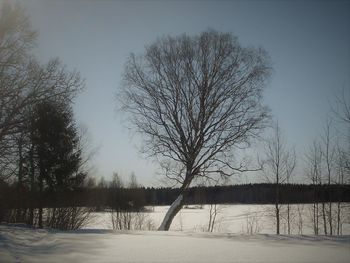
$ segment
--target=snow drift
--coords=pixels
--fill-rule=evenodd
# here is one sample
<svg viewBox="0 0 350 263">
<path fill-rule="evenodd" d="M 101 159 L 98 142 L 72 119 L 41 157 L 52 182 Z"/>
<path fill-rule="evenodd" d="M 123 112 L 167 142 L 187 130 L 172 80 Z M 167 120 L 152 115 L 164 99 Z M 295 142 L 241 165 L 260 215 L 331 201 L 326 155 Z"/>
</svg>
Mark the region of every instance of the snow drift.
<svg viewBox="0 0 350 263">
<path fill-rule="evenodd" d="M 83 229 L 85 230 L 62 232 L 64 231 L 42 230 L 6 225 L 0 225 L 0 262 L 348 262 L 350 257 L 350 236 L 335 237 L 317 236 L 300 236 L 252 235 L 220 234 L 177 232 L 162 232 L 122 231 Z"/>
</svg>

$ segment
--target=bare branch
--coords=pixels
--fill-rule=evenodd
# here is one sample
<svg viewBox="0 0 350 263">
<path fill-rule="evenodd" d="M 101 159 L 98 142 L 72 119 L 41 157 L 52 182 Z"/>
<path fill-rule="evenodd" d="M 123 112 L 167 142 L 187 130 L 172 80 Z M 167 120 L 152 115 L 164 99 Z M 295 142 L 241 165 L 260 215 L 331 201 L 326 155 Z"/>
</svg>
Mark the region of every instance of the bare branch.
<svg viewBox="0 0 350 263">
<path fill-rule="evenodd" d="M 258 134 L 260 130 L 264 128 L 269 117 L 268 110 L 262 103 L 262 95 L 266 82 L 270 75 L 271 69 L 269 59 L 266 52 L 261 49 L 243 48 L 232 34 L 210 30 L 193 37 L 183 35 L 176 37 L 165 37 L 148 46 L 144 54 L 137 55 L 131 54 L 126 64 L 123 79 L 123 84 L 118 95 L 123 109 L 129 114 L 131 122 L 139 133 L 144 135 L 145 148 L 151 156 L 162 159 L 169 159 L 180 164 L 185 170 L 176 176 L 167 176 L 178 182 L 182 182 L 182 189 L 186 190 L 194 178 L 201 176 L 212 167 L 223 175 L 228 176 L 223 167 L 232 171 L 241 172 L 247 170 L 242 167 L 235 168 L 231 165 L 229 160 L 222 160 L 233 148 L 242 147 L 247 147 L 252 138 Z"/>
</svg>

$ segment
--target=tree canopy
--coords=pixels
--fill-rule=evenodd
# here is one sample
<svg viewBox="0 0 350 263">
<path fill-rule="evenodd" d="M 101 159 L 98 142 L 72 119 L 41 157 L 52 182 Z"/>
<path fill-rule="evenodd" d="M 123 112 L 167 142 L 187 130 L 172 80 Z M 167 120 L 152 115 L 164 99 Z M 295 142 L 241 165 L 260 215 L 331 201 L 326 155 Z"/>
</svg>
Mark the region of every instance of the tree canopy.
<svg viewBox="0 0 350 263">
<path fill-rule="evenodd" d="M 264 127 L 269 116 L 267 107 L 262 104 L 262 97 L 265 84 L 271 73 L 271 68 L 268 55 L 262 48 L 242 47 L 232 34 L 208 30 L 196 36 L 181 35 L 176 37 L 163 37 L 147 47 L 144 53 L 139 55 L 131 54 L 126 63 L 122 88 L 119 94 L 123 105 L 137 131 L 143 135 L 145 151 L 162 162 L 166 161 L 177 168 L 169 177 L 181 184 L 181 188 L 185 191 L 196 177 L 207 177 L 212 173 L 230 176 L 233 172 L 245 170 L 244 165 L 233 167 L 232 162 L 235 147 L 245 147 L 249 145 L 250 139 Z"/>
</svg>

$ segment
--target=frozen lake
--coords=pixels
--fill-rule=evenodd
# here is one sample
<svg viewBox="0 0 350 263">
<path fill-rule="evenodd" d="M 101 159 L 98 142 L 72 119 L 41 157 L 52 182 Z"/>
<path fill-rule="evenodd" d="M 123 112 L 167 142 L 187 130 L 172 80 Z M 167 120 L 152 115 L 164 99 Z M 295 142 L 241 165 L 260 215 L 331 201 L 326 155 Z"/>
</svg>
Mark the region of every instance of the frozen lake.
<svg viewBox="0 0 350 263">
<path fill-rule="evenodd" d="M 274 205 L 217 205 L 217 213 L 213 232 L 220 233 L 251 234 L 275 234 Z M 190 206 L 181 210 L 174 219 L 172 224 L 170 230 L 176 231 L 202 232 L 207 231 L 210 211 L 210 205 L 205 205 L 201 208 L 198 206 Z M 313 234 L 312 221 L 312 204 L 299 204 L 297 205 L 291 205 L 290 220 L 292 229 L 291 234 Z M 169 206 L 157 206 L 155 207 L 146 207 L 150 211 L 142 213 L 141 212 L 144 222 L 155 229 L 159 226 Z M 111 213 L 107 212 L 93 213 L 93 217 L 85 228 L 100 229 L 112 229 Z M 350 204 L 343 204 L 341 216 L 341 221 L 343 225 L 343 234 L 350 234 Z M 281 234 L 287 234 L 286 206 L 282 206 L 281 213 Z M 323 227 L 321 218 L 319 218 L 320 222 L 320 228 Z M 335 204 L 333 210 L 336 211 Z"/>
</svg>

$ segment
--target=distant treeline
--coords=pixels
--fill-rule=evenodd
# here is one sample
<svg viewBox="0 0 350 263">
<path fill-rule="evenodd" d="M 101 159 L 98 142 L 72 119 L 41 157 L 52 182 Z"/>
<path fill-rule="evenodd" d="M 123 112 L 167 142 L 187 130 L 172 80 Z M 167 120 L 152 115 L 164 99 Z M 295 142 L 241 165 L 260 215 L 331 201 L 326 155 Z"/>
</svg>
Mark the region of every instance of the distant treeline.
<svg viewBox="0 0 350 263">
<path fill-rule="evenodd" d="M 190 188 L 187 198 L 187 204 L 210 204 L 215 203 L 219 204 L 230 203 L 255 204 L 274 204 L 276 196 L 276 188 L 275 184 L 270 184 L 265 183 L 261 184 L 248 184 L 224 186 L 202 187 L 194 187 Z M 280 203 L 302 203 L 325 202 L 331 201 L 336 202 L 350 202 L 350 185 L 316 185 L 294 184 L 284 184 L 280 186 Z M 144 188 L 147 204 L 154 205 L 168 205 L 172 203 L 179 194 L 179 189 L 163 188 Z"/>
<path fill-rule="evenodd" d="M 126 210 L 139 210 L 146 206 L 170 205 L 176 199 L 179 194 L 179 189 L 175 188 L 144 188 L 146 187 L 130 188 L 93 187 L 95 188 L 77 188 L 74 190 L 56 193 L 48 192 L 44 193 L 43 203 L 44 207 L 58 207 L 75 206 L 96 207 L 101 209 L 111 207 Z M 202 187 L 191 187 L 186 198 L 186 204 L 210 204 L 214 203 L 219 204 L 230 203 L 253 204 L 274 204 L 276 195 L 276 189 L 275 184 L 248 184 L 224 186 Z M 285 184 L 280 186 L 280 203 L 291 203 L 338 202 L 350 202 L 350 185 L 317 185 L 295 184 Z M 18 202 L 17 195 L 13 194 L 16 190 L 15 186 L 9 186 L 1 192 L 7 197 L 7 208 L 19 208 L 17 204 L 21 204 L 22 208 L 33 204 L 33 200 L 39 200 L 29 192 L 23 192 L 21 196 L 21 202 Z"/>
</svg>

